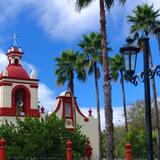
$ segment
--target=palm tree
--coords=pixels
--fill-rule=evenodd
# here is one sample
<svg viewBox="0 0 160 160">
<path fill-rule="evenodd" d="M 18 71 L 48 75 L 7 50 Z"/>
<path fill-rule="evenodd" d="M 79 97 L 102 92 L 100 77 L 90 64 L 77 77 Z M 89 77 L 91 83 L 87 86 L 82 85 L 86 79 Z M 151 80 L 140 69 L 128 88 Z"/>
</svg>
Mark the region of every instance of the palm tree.
<svg viewBox="0 0 160 160">
<path fill-rule="evenodd" d="M 75 72 L 77 75 L 77 79 L 83 81 L 87 80 L 86 79 L 86 72 L 84 66 L 83 64 L 82 66 L 82 61 L 78 52 L 74 52 L 73 50 L 67 50 L 61 53 L 61 57 L 55 58 L 56 64 L 57 67 L 55 71 L 55 75 L 57 76 L 57 81 L 56 81 L 58 85 L 64 85 L 65 82 L 68 82 L 68 91 L 69 89 L 74 97 L 74 78 Z"/>
<path fill-rule="evenodd" d="M 152 33 L 153 29 L 155 26 L 157 22 L 157 18 L 159 15 L 159 10 L 154 11 L 153 6 L 154 5 L 149 6 L 148 4 L 143 4 L 145 5 L 139 6 L 139 4 L 133 12 L 133 16 L 128 16 L 128 21 L 132 23 L 131 27 L 130 29 L 131 33 L 139 33 L 143 35 L 149 36 L 150 33 Z M 160 159 L 160 137 L 159 120 L 158 109 L 157 100 L 157 96 L 156 89 L 155 80 L 156 79 L 152 78 L 152 87 L 154 103 L 154 121 L 156 129 L 157 137 L 157 145 L 158 155 L 158 159 Z M 149 45 L 149 59 L 150 67 L 153 68 L 153 64 L 151 51 L 150 44 Z M 143 45 L 142 48 L 143 50 Z"/>
<path fill-rule="evenodd" d="M 72 105 L 74 109 L 74 117 L 75 121 L 74 125 L 76 126 L 76 113 L 74 105 L 74 81 L 73 83 L 74 77 L 74 73 L 78 74 L 77 75 L 77 79 L 81 81 L 85 81 L 86 79 L 86 73 L 81 56 L 80 57 L 79 52 L 75 52 L 72 50 L 67 50 L 61 53 L 61 57 L 57 58 L 55 58 L 56 64 L 57 67 L 55 71 L 55 75 L 57 76 L 57 84 L 60 85 L 64 85 L 64 84 L 67 80 L 68 84 L 68 90 L 70 90 L 72 95 Z"/>
<path fill-rule="evenodd" d="M 124 114 L 125 124 L 126 134 L 128 131 L 128 124 L 127 119 L 126 104 L 125 92 L 124 85 L 124 79 L 125 79 L 123 74 L 124 68 L 123 58 L 118 54 L 117 54 L 112 58 L 110 60 L 110 68 L 112 80 L 113 78 L 115 82 L 116 81 L 117 81 L 119 77 L 119 72 L 120 74 L 120 81 L 122 89 L 122 96 L 123 104 Z"/>
<path fill-rule="evenodd" d="M 106 6 L 109 11 L 110 9 L 113 4 L 114 0 L 99 0 L 100 14 L 100 19 L 101 37 L 102 55 L 103 68 L 104 76 L 103 87 L 104 97 L 104 101 L 105 119 L 106 137 L 107 141 L 106 148 L 106 158 L 107 160 L 111 160 L 114 159 L 114 150 L 113 131 L 113 113 L 111 101 L 111 85 L 109 75 L 109 67 L 108 54 L 107 47 L 106 26 L 105 7 Z M 84 8 L 90 5 L 95 0 L 76 0 L 76 7 L 78 11 L 80 11 Z M 122 4 L 124 4 L 126 0 L 120 0 L 118 1 Z"/>
<path fill-rule="evenodd" d="M 153 30 L 154 34 L 156 34 L 157 41 L 158 43 L 159 54 L 160 56 L 160 21 L 158 20 L 156 22 L 155 29 L 154 32 Z"/>
<path fill-rule="evenodd" d="M 95 84 L 96 94 L 96 104 L 97 110 L 98 126 L 99 148 L 99 159 L 101 159 L 101 133 L 100 116 L 100 109 L 99 94 L 98 79 L 100 75 L 99 69 L 97 64 L 100 63 L 102 66 L 102 62 L 101 57 L 102 59 L 101 39 L 100 34 L 92 32 L 88 35 L 83 35 L 83 39 L 84 40 L 80 41 L 79 45 L 83 51 L 84 60 L 86 61 L 88 72 L 89 75 L 94 73 Z"/>
</svg>

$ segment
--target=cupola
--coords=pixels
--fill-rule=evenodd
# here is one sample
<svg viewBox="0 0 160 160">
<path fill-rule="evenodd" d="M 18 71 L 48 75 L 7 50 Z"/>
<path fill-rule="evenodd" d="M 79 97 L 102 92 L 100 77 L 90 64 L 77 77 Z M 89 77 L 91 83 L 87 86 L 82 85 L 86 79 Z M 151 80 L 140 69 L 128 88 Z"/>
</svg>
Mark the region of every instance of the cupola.
<svg viewBox="0 0 160 160">
<path fill-rule="evenodd" d="M 4 119 L 5 121 L 6 117 L 8 121 L 13 121 L 13 118 L 15 118 L 18 116 L 28 116 L 39 117 L 40 113 L 38 107 L 38 80 L 36 79 L 36 75 L 34 71 L 33 72 L 32 71 L 31 78 L 23 67 L 21 63 L 21 58 L 22 60 L 23 53 L 21 48 L 17 47 L 16 40 L 16 35 L 13 36 L 14 41 L 13 45 L 9 48 L 6 54 L 8 58 L 8 64 L 0 75 L 0 119 Z"/>
<path fill-rule="evenodd" d="M 8 50 L 6 54 L 8 58 L 8 65 L 3 72 L 2 75 L 4 77 L 8 76 L 9 78 L 24 79 L 30 79 L 29 75 L 28 74 L 25 70 L 21 64 L 21 60 L 23 55 L 23 52 L 21 48 L 19 47 L 17 47 L 16 40 L 17 38 L 15 34 L 14 34 L 12 38 L 13 38 L 14 42 L 13 44 Z"/>
</svg>

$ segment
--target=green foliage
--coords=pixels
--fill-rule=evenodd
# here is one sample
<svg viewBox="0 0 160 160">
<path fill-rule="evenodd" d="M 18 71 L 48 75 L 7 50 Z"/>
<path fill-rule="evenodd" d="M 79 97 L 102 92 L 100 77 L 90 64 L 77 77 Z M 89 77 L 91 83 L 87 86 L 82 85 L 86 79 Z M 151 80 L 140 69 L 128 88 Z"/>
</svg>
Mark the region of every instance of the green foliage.
<svg viewBox="0 0 160 160">
<path fill-rule="evenodd" d="M 115 158 L 125 158 L 125 146 L 127 142 L 125 128 L 124 126 L 115 126 L 114 131 L 114 136 L 115 152 Z M 105 129 L 102 133 L 101 131 L 102 147 L 102 157 L 105 157 L 106 153 L 106 136 Z"/>
<path fill-rule="evenodd" d="M 15 125 L 11 123 L 6 122 L 6 123 L 1 125 L 0 128 L 0 137 L 2 137 L 7 141 L 6 148 L 7 157 L 65 157 L 66 151 L 66 144 L 67 138 L 71 140 L 73 144 L 73 151 L 74 155 L 81 157 L 85 154 L 86 145 L 87 143 L 87 139 L 85 135 L 84 135 L 80 132 L 80 128 L 77 128 L 72 132 L 66 129 L 63 120 L 58 119 L 55 115 L 51 115 L 46 121 L 27 117 L 22 121 L 19 119 L 17 119 L 17 124 Z"/>
<path fill-rule="evenodd" d="M 97 71 L 98 67 L 97 68 L 97 63 L 101 64 L 102 66 L 102 53 L 101 42 L 101 38 L 100 34 L 93 32 L 92 32 L 88 35 L 83 35 L 83 39 L 84 40 L 80 41 L 79 45 L 80 47 L 83 51 L 82 57 L 85 65 L 88 70 L 88 73 L 89 75 L 92 74 L 92 73 Z"/>
<path fill-rule="evenodd" d="M 126 135 L 125 127 L 123 126 L 117 126 L 116 128 L 115 126 L 114 133 L 115 151 L 115 157 L 118 158 L 125 158 L 125 145 L 127 144 Z"/>
<path fill-rule="evenodd" d="M 142 101 L 138 101 L 128 108 L 127 117 L 128 115 L 128 131 L 126 134 L 125 129 L 125 125 L 115 126 L 114 131 L 115 153 L 115 158 L 125 158 L 126 149 L 125 148 L 126 144 L 129 143 L 131 144 L 132 155 L 132 159 L 146 159 L 147 154 L 146 151 L 146 132 L 145 117 L 145 113 L 144 102 Z M 106 148 L 106 137 L 105 132 L 104 130 L 101 134 L 102 142 L 102 156 L 105 156 Z M 152 135 L 154 151 L 154 157 L 157 157 L 156 137 L 156 130 L 153 129 Z M 153 113 L 153 109 L 152 107 L 152 111 Z M 152 118 L 154 118 L 153 115 Z"/>
<path fill-rule="evenodd" d="M 131 127 L 132 128 L 140 128 L 138 129 L 143 128 L 145 128 L 145 111 L 144 102 L 139 100 L 140 101 L 138 101 L 131 106 L 128 111 L 127 115 L 129 123 L 129 124 Z"/>
<path fill-rule="evenodd" d="M 86 79 L 86 72 L 83 63 L 79 54 L 79 52 L 75 52 L 72 50 L 67 50 L 63 52 L 62 52 L 60 57 L 55 58 L 56 63 L 56 67 L 55 74 L 57 77 L 57 84 L 60 85 L 64 85 L 65 82 L 68 82 L 68 87 L 72 92 L 73 94 L 73 85 L 74 73 L 76 73 L 77 77 L 78 80 L 85 81 Z"/>
<path fill-rule="evenodd" d="M 94 0 L 76 0 L 76 8 L 79 12 L 80 11 L 84 8 L 90 5 L 93 1 Z M 108 9 L 109 11 L 112 6 L 114 2 L 114 0 L 104 0 L 107 10 Z M 119 3 L 123 5 L 125 5 L 123 4 L 127 1 L 125 0 L 119 0 Z"/>
<path fill-rule="evenodd" d="M 124 70 L 124 64 L 122 56 L 120 54 L 116 54 L 114 57 L 110 58 L 110 66 L 111 78 L 115 80 L 116 82 L 118 80 L 119 74 L 120 73 L 124 74 L 122 73 Z"/>
<path fill-rule="evenodd" d="M 131 27 L 130 29 L 131 33 L 141 32 L 145 32 L 145 34 L 148 34 L 149 33 L 154 29 L 157 22 L 157 18 L 160 14 L 159 15 L 159 10 L 154 11 L 153 5 L 149 5 L 146 3 L 147 4 L 139 5 L 137 6 L 135 10 L 133 10 L 133 16 L 128 16 L 128 21 L 132 23 Z"/>
<path fill-rule="evenodd" d="M 128 131 L 127 140 L 131 145 L 132 147 L 132 157 L 135 158 L 143 158 L 145 159 L 147 154 L 146 149 L 146 135 L 145 128 L 140 128 L 142 129 L 137 128 L 133 128 Z"/>
<path fill-rule="evenodd" d="M 132 154 L 133 158 L 146 158 L 147 153 L 146 152 L 146 130 L 145 113 L 145 106 L 144 101 L 138 101 L 129 108 L 128 113 L 129 127 L 129 131 L 127 137 L 127 142 L 131 143 L 132 147 Z M 155 130 L 153 130 L 152 135 L 153 144 L 154 148 L 154 155 L 156 158 L 157 152 L 156 141 L 156 137 Z M 152 109 L 152 114 L 153 116 L 153 107 Z M 152 116 L 152 123 L 154 117 Z"/>
</svg>

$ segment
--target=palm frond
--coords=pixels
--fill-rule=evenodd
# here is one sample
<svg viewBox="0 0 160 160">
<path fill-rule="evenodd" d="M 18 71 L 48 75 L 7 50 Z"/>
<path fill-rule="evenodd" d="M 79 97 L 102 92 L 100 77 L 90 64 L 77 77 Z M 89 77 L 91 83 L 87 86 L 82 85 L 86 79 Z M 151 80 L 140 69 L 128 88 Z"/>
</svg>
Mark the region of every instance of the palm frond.
<svg viewBox="0 0 160 160">
<path fill-rule="evenodd" d="M 132 15 L 127 16 L 128 20 L 132 25 L 131 26 L 130 31 L 132 34 L 138 32 L 142 32 L 143 34 L 143 32 L 147 35 L 149 33 L 153 31 L 151 30 L 153 30 L 155 26 L 157 21 L 157 17 L 160 15 L 159 12 L 160 10 L 159 9 L 155 11 L 153 7 L 153 5 L 149 5 L 146 3 L 142 5 L 138 5 L 133 11 L 133 15 L 131 16 Z"/>
<path fill-rule="evenodd" d="M 76 10 L 79 11 L 80 11 L 84 8 L 90 5 L 94 0 L 76 0 Z"/>
<path fill-rule="evenodd" d="M 105 0 L 105 5 L 108 10 L 110 10 L 112 6 L 113 6 L 115 1 L 113 0 Z M 127 0 L 119 0 L 119 4 L 122 5 L 124 5 L 126 1 Z"/>
</svg>

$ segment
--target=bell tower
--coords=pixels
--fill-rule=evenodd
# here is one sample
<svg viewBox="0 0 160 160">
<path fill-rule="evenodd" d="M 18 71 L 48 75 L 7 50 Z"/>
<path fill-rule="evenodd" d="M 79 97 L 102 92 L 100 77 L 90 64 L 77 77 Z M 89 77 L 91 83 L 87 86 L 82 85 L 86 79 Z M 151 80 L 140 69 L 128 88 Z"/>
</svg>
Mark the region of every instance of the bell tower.
<svg viewBox="0 0 160 160">
<path fill-rule="evenodd" d="M 40 115 L 38 108 L 38 79 L 36 79 L 36 75 L 34 71 L 33 70 L 31 74 L 30 77 L 24 68 L 23 68 L 21 60 L 23 55 L 22 49 L 16 46 L 16 37 L 14 34 L 14 45 L 11 46 L 8 50 L 6 54 L 8 58 L 8 64 L 5 68 L 0 75 L 0 120 L 6 119 L 12 121 L 15 117 L 19 116 L 20 117 L 28 116 L 39 117 Z"/>
</svg>

